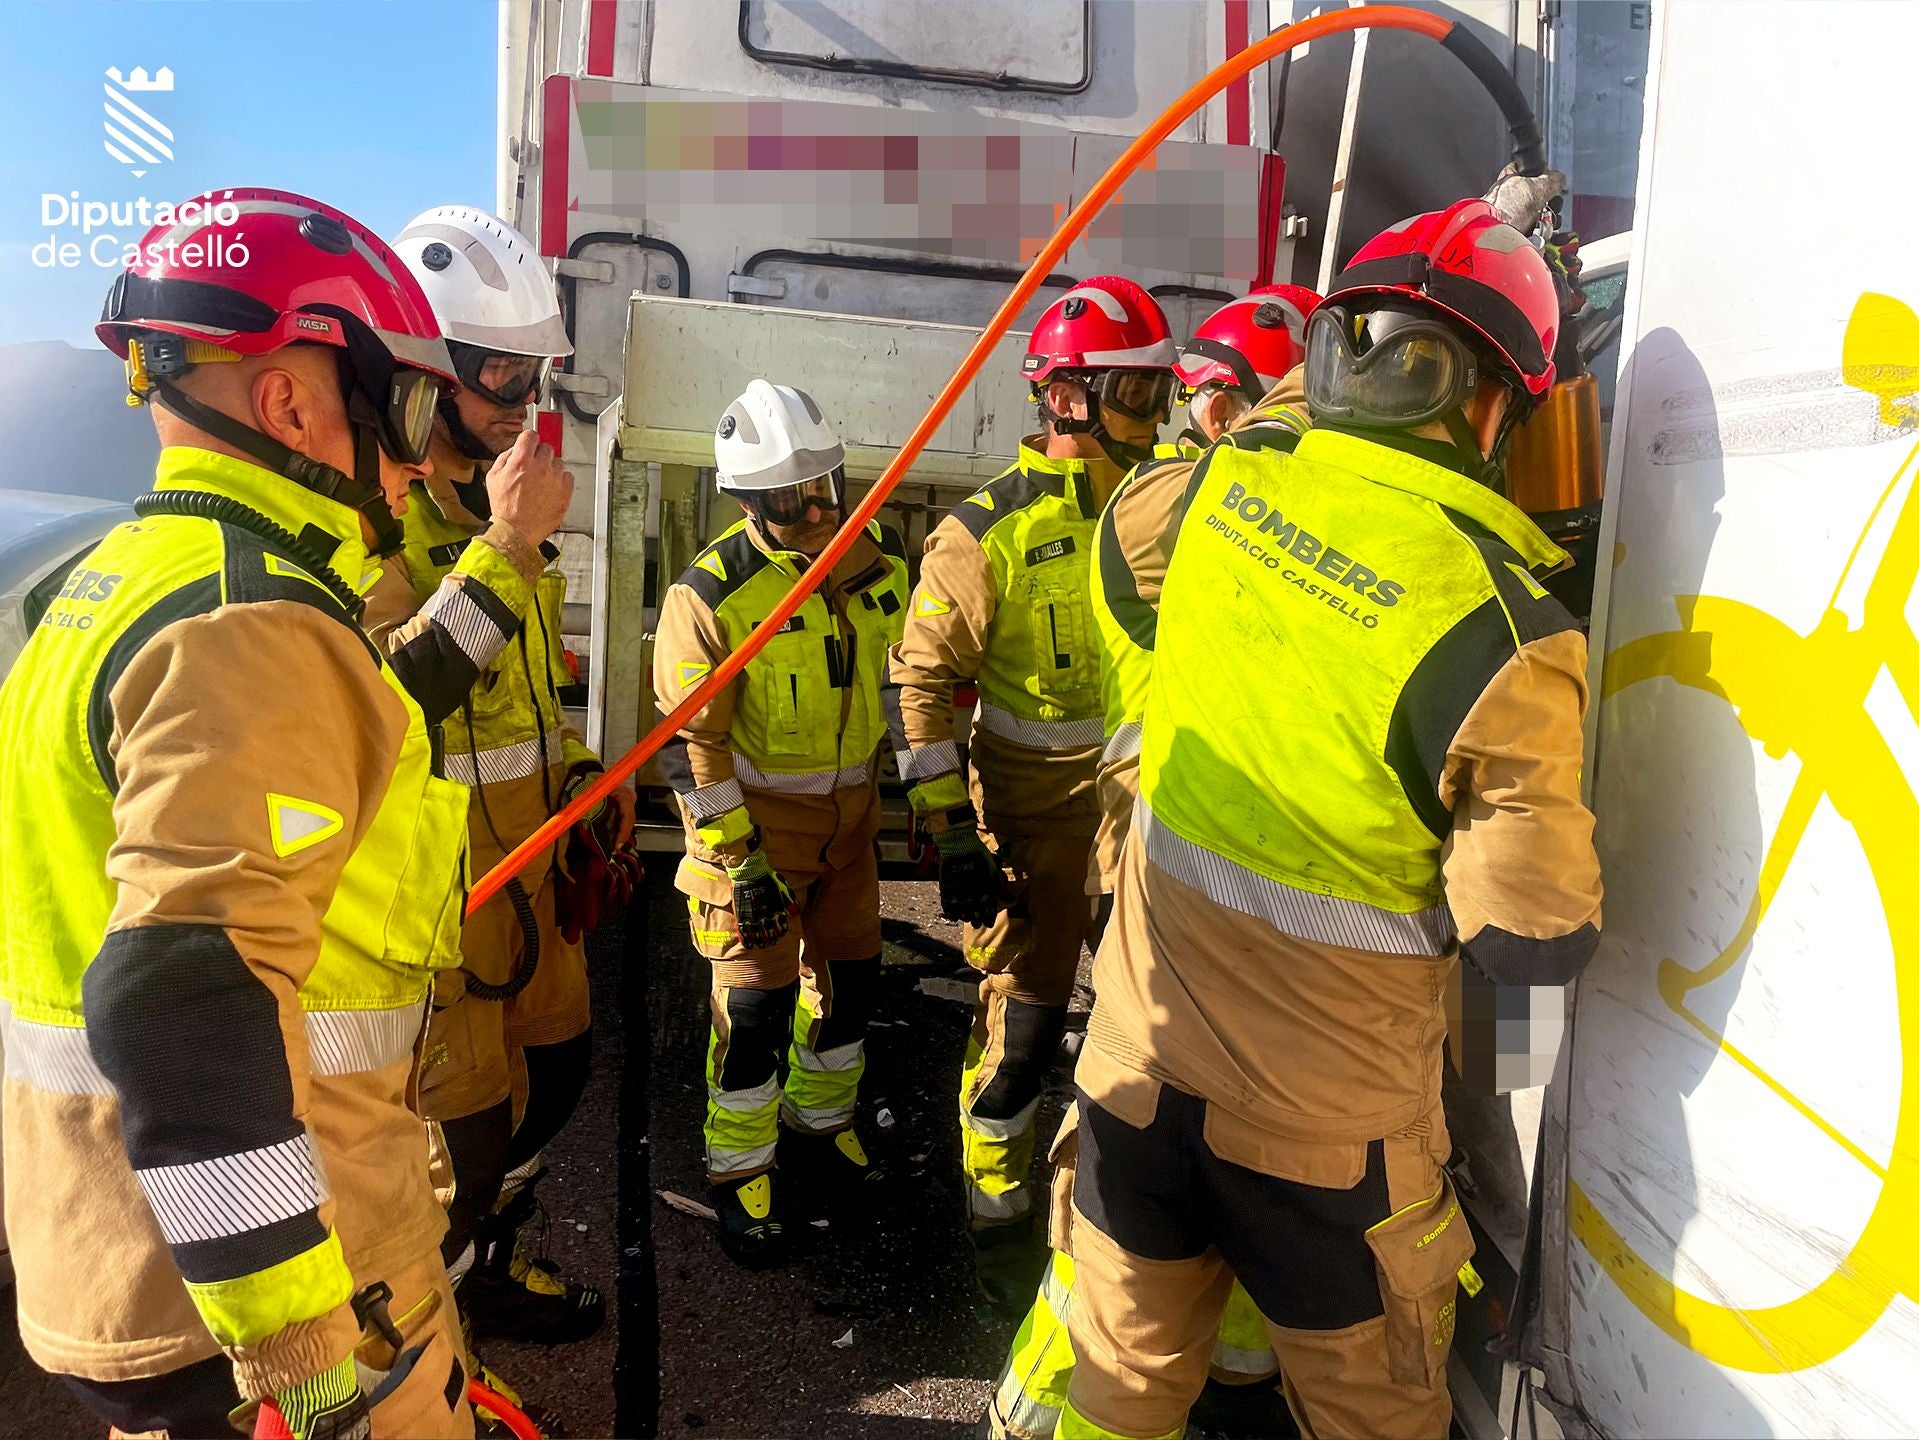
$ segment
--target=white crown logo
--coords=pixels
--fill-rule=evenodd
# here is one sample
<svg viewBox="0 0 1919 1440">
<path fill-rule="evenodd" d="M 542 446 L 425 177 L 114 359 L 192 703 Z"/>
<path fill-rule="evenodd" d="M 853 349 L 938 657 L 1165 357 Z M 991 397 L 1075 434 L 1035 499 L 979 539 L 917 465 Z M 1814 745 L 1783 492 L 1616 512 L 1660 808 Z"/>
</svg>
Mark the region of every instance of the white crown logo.
<svg viewBox="0 0 1919 1440">
<path fill-rule="evenodd" d="M 169 67 L 162 67 L 150 77 L 144 67 L 136 67 L 130 75 L 124 76 L 118 67 L 112 67 L 105 72 L 107 77 L 128 92 L 171 92 L 174 87 L 174 75 Z"/>
</svg>

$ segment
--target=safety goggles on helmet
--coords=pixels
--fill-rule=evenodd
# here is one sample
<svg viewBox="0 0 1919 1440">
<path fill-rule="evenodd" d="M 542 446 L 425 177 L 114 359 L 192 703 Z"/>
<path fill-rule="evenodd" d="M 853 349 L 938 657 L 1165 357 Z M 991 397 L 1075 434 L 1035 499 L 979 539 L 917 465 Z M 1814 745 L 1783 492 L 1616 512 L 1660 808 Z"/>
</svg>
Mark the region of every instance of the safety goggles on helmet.
<svg viewBox="0 0 1919 1440">
<path fill-rule="evenodd" d="M 844 468 L 838 467 L 831 471 L 796 484 L 742 493 L 762 519 L 777 525 L 796 524 L 804 519 L 809 506 L 817 506 L 823 514 L 836 513 L 842 505 L 844 489 Z"/>
<path fill-rule="evenodd" d="M 1344 304 L 1324 304 L 1317 309 L 1308 325 L 1304 383 L 1308 405 L 1316 416 L 1387 428 L 1410 428 L 1435 420 L 1461 407 L 1474 390 L 1479 372 L 1478 358 L 1457 329 L 1415 305 L 1384 305 L 1361 311 Z"/>
<path fill-rule="evenodd" d="M 544 390 L 553 365 L 551 358 L 490 350 L 450 339 L 447 343 L 461 385 L 498 405 L 509 407 L 522 406 L 536 399 Z"/>
</svg>

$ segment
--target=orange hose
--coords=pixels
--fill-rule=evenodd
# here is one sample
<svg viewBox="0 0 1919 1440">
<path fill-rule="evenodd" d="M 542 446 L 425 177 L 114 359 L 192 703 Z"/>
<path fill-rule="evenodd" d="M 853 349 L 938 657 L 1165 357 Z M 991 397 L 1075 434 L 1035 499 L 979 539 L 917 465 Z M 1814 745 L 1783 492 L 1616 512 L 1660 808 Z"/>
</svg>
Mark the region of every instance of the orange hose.
<svg viewBox="0 0 1919 1440">
<path fill-rule="evenodd" d="M 1432 13 L 1392 5 L 1369 5 L 1316 15 L 1277 30 L 1235 55 L 1197 82 L 1131 143 L 1062 222 L 972 346 L 968 354 L 883 474 L 826 548 L 749 637 L 639 743 L 503 859 L 472 888 L 466 909 L 469 916 L 637 769 L 731 682 L 772 635 L 779 631 L 846 553 L 892 492 L 1015 319 L 1071 245 L 1132 173 L 1177 127 L 1228 85 L 1297 45 L 1335 34 L 1370 28 L 1402 29 L 1442 42 L 1454 28 L 1454 22 Z"/>
<path fill-rule="evenodd" d="M 484 1408 L 498 1418 L 516 1440 L 543 1440 L 542 1433 L 528 1416 L 514 1404 L 478 1379 L 468 1378 L 467 1399 L 476 1408 Z"/>
</svg>

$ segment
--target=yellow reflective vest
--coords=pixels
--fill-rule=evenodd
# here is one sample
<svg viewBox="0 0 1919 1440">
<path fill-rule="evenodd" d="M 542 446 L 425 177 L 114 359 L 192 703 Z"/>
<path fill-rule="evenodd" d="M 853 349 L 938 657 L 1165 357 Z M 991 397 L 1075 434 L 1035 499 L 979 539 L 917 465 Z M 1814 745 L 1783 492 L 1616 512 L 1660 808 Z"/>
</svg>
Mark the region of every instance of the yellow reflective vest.
<svg viewBox="0 0 1919 1440">
<path fill-rule="evenodd" d="M 162 451 L 158 490 L 235 501 L 281 528 L 282 538 L 195 515 L 155 514 L 113 529 L 52 598 L 0 693 L 0 999 L 8 1072 L 7 1181 L 35 1194 L 8 1208 L 18 1248 L 61 1260 L 62 1284 L 21 1262 L 22 1329 L 42 1364 L 109 1378 L 187 1345 L 259 1346 L 290 1326 L 339 1310 L 353 1284 L 338 1236 L 313 1218 L 331 1201 L 384 1211 L 396 1240 L 417 1245 L 433 1218 L 422 1149 L 417 1177 L 395 1161 L 419 1148 L 419 1122 L 403 1097 L 434 971 L 459 964 L 467 791 L 437 775 L 424 716 L 356 624 L 351 592 L 371 582 L 357 514 L 234 458 L 179 446 Z M 201 643 L 193 663 L 225 669 L 218 699 L 195 697 L 187 678 L 139 670 L 142 651 L 233 616 L 222 635 L 298 634 L 311 655 L 316 627 L 352 664 L 312 678 L 333 687 L 363 662 L 360 695 L 385 695 L 383 715 L 345 715 L 335 695 L 314 696 L 309 713 L 326 716 L 325 753 L 370 754 L 350 726 L 398 743 L 389 778 L 315 770 L 301 726 L 300 682 L 273 653 L 229 653 Z M 122 682 L 138 669 L 143 693 L 132 703 L 145 773 L 137 801 L 123 791 Z M 344 574 L 345 598 L 284 540 L 296 535 Z M 277 1007 L 267 977 L 298 973 L 296 1019 Z M 270 685 L 280 733 L 249 728 L 252 708 Z M 302 888 L 310 865 L 340 868 L 318 901 Z M 203 1325 L 194 1339 L 179 1328 L 181 1278 Z M 359 1258 L 378 1257 L 383 1235 L 361 1229 Z"/>
<path fill-rule="evenodd" d="M 1439 955 L 1452 943 L 1440 873 L 1441 847 L 1452 823 L 1426 781 L 1411 709 L 1398 704 L 1432 646 L 1482 609 L 1515 646 L 1564 627 L 1565 615 L 1529 572 L 1566 559 L 1523 513 L 1492 491 L 1432 462 L 1348 435 L 1314 429 L 1289 457 L 1216 445 L 1197 466 L 1161 598 L 1141 757 L 1140 828 L 1154 863 L 1230 907 L 1259 915 L 1299 938 L 1386 952 Z"/>
<path fill-rule="evenodd" d="M 870 780 L 874 758 L 887 727 L 880 696 L 888 649 L 902 631 L 907 593 L 907 566 L 898 535 L 874 522 L 869 529 L 883 556 L 871 571 L 844 586 L 844 620 L 816 589 L 748 664 L 740 677 L 728 740 L 740 783 L 748 788 L 793 793 L 820 793 Z M 715 615 L 729 652 L 736 649 L 799 579 L 802 556 L 755 545 L 742 520 L 701 553 L 677 583 L 688 587 Z M 705 657 L 679 660 L 693 671 L 673 677 L 684 687 L 697 682 L 713 662 Z"/>
<path fill-rule="evenodd" d="M 575 681 L 566 663 L 562 624 L 567 580 L 554 563 L 538 577 L 523 623 L 473 684 L 464 704 L 444 721 L 448 775 L 469 784 L 502 783 L 536 774 L 544 767 L 595 760 L 593 753 L 565 729 L 560 690 Z M 407 512 L 402 518 L 406 571 L 420 600 L 426 600 L 458 565 L 485 524 L 447 513 L 432 490 L 442 488 L 417 482 L 411 488 Z"/>
</svg>

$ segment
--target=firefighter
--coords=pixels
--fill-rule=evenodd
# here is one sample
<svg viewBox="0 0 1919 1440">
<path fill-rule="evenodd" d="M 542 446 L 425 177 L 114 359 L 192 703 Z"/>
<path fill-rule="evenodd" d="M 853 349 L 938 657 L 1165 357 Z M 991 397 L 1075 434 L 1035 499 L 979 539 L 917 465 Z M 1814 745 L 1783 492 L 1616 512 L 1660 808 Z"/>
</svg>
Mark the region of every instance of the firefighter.
<svg viewBox="0 0 1919 1440">
<path fill-rule="evenodd" d="M 1075 1367 L 1060 1436 L 1164 1437 L 1181 1433 L 1233 1275 L 1265 1315 L 1289 1402 L 1303 1435 L 1444 1436 L 1451 1416 L 1445 1373 L 1459 1283 L 1474 1287 L 1473 1242 L 1444 1169 L 1450 1148 L 1439 1100 L 1444 988 L 1458 958 L 1497 984 L 1560 984 L 1579 971 L 1598 943 L 1599 874 L 1579 785 L 1585 662 L 1583 634 L 1533 574 L 1565 557 L 1490 485 L 1504 438 L 1551 386 L 1559 304 L 1544 259 L 1479 200 L 1396 225 L 1363 248 L 1308 323 L 1304 391 L 1314 424 L 1292 453 L 1217 445 L 1200 461 L 1159 594 L 1133 831 L 1121 859 L 1114 917 L 1096 966 L 1098 996 L 1076 1075 L 1081 1120 L 1073 1214 Z"/>
<path fill-rule="evenodd" d="M 421 1022 L 435 970 L 457 963 L 466 791 L 436 774 L 425 713 L 360 630 L 361 590 L 411 479 L 424 474 L 435 400 L 454 372 L 423 294 L 385 242 L 336 209 L 282 190 L 234 189 L 203 197 L 194 218 L 155 227 L 111 289 L 97 335 L 127 363 L 131 399 L 152 404 L 161 447 L 155 490 L 53 592 L 0 694 L 0 1009 L 6 1027 L 6 1193 L 23 1345 L 106 1422 L 129 1432 L 228 1434 L 228 1411 L 270 1398 L 297 1435 L 448 1436 L 472 1434 L 424 1130 L 409 1103 Z M 505 624 L 530 597 L 508 554 L 490 548 L 466 561 L 468 598 Z M 530 514 L 553 505 L 523 473 L 505 497 Z"/>
<path fill-rule="evenodd" d="M 551 281 L 527 238 L 498 218 L 464 206 L 443 206 L 416 217 L 394 243 L 438 316 L 460 385 L 437 406 L 429 474 L 413 482 L 403 520 L 404 544 L 369 597 L 369 630 L 390 649 L 420 701 L 445 712 L 446 774 L 471 789 L 469 828 L 474 873 L 492 868 L 600 771 L 599 761 L 562 717 L 561 687 L 571 684 L 560 628 L 566 585 L 546 534 L 511 552 L 534 585 L 531 605 L 505 644 L 495 644 L 463 591 L 462 559 L 474 548 L 517 538 L 493 517 L 485 469 L 509 451 L 551 456 L 525 424 L 554 357 L 571 353 Z M 463 926 L 463 968 L 439 977 L 425 1054 L 421 1102 L 445 1157 L 451 1198 L 443 1251 L 473 1337 L 551 1344 L 577 1341 L 598 1329 L 605 1309 L 597 1289 L 563 1281 L 546 1257 L 523 1250 L 518 1238 L 535 1209 L 540 1150 L 570 1119 L 586 1083 L 592 1050 L 587 978 L 577 910 L 602 898 L 586 890 L 611 873 L 604 863 L 632 833 L 633 793 L 616 789 L 603 812 L 527 867 Z"/>
<path fill-rule="evenodd" d="M 1182 347 L 1175 369 L 1192 424 L 1181 436 L 1183 454 L 1147 461 L 1129 473 L 1100 516 L 1092 549 L 1089 595 L 1099 640 L 1106 746 L 1099 764 L 1100 826 L 1088 892 L 1109 897 L 1137 789 L 1138 739 L 1152 657 L 1151 609 L 1135 605 L 1126 618 L 1144 627 L 1130 632 L 1103 591 L 1102 578 L 1108 568 L 1155 596 L 1158 574 L 1148 581 L 1199 454 L 1214 442 L 1289 449 L 1308 426 L 1300 391 L 1305 323 L 1320 297 L 1303 287 L 1279 285 L 1258 288 L 1214 312 Z M 1033 1304 L 1018 1329 L 987 1412 L 990 1435 L 1040 1440 L 1054 1433 L 1074 1362 L 1066 1328 L 1071 1302 L 1070 1208 L 1078 1117 L 1069 1109 L 1053 1148 L 1051 1257 Z M 1209 1374 L 1224 1385 L 1245 1386 L 1271 1379 L 1279 1369 L 1260 1316 L 1244 1289 L 1234 1284 L 1214 1349 Z"/>
<path fill-rule="evenodd" d="M 900 536 L 875 522 L 766 647 L 681 730 L 662 761 L 683 807 L 689 845 L 675 884 L 687 895 L 694 947 L 712 963 L 711 1034 L 707 1065 L 706 1169 L 723 1249 L 742 1264 L 771 1264 L 791 1242 L 787 1175 L 808 1203 L 854 1214 L 870 1206 L 885 1178 L 854 1130 L 854 1109 L 880 977 L 878 746 L 886 726 L 880 697 L 888 648 L 901 636 L 908 570 Z M 661 709 L 672 709 L 739 645 L 833 537 L 845 511 L 844 448 L 812 398 L 800 390 L 755 379 L 719 420 L 714 444 L 718 486 L 746 515 L 699 555 L 668 592 L 660 617 L 652 680 Z"/>
<path fill-rule="evenodd" d="M 1170 415 L 1176 351 L 1157 302 L 1130 280 L 1100 276 L 1077 285 L 1046 311 L 1034 329 L 1023 365 L 1044 425 L 1003 475 L 955 507 L 928 537 L 908 623 L 892 665 L 902 736 L 896 744 L 912 804 L 938 846 L 941 905 L 946 918 L 965 921 L 965 956 L 984 976 L 961 1081 L 960 1116 L 967 1219 L 981 1291 L 989 1304 L 1016 1311 L 1027 1304 L 1037 1262 L 1029 1178 L 1043 1077 L 1062 1039 L 1081 948 L 1096 936 L 1096 910 L 1085 893 L 1088 858 L 1099 821 L 1094 779 L 1102 738 L 1098 654 L 1086 592 L 1094 522 L 1125 471 L 1153 455 L 1157 431 Z M 952 712 L 954 687 L 976 680 L 980 698 L 970 737 L 971 784 L 960 772 Z"/>
</svg>

